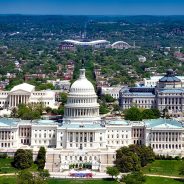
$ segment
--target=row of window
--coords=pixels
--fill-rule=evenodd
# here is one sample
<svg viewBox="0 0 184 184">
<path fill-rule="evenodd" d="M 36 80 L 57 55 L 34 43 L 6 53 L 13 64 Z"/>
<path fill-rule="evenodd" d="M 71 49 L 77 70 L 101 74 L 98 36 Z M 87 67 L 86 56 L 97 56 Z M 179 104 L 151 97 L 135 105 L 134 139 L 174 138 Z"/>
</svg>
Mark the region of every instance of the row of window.
<svg viewBox="0 0 184 184">
<path fill-rule="evenodd" d="M 116 133 L 121 132 L 128 132 L 128 130 L 121 130 L 123 131 L 117 130 L 108 130 L 108 132 L 118 132 Z"/>
<path fill-rule="evenodd" d="M 50 134 L 44 133 L 44 135 L 40 134 L 35 134 L 35 138 L 38 138 L 36 137 L 41 138 L 55 138 L 56 137 L 55 134 Z"/>
<path fill-rule="evenodd" d="M 41 144 L 52 144 L 52 141 L 50 140 L 46 141 L 48 140 L 35 140 L 35 144 L 38 144 L 36 143 Z"/>
<path fill-rule="evenodd" d="M 33 93 L 33 95 L 45 95 L 45 93 Z"/>
<path fill-rule="evenodd" d="M 173 144 L 152 144 L 152 148 L 155 149 L 181 149 L 181 145 L 179 144 L 180 145 L 176 144 L 175 145 Z"/>
<path fill-rule="evenodd" d="M 75 99 L 69 98 L 68 101 L 68 103 L 95 103 L 96 102 L 96 98 L 80 99 Z"/>
<path fill-rule="evenodd" d="M 113 145 L 111 144 L 116 145 L 114 144 L 119 145 L 122 144 L 120 145 L 128 144 L 128 141 L 122 141 L 124 140 L 120 141 L 116 141 L 112 140 L 114 141 L 107 141 L 107 144 L 109 144 Z"/>
<path fill-rule="evenodd" d="M 13 143 L 1 143 L 1 147 L 8 147 L 13 146 Z"/>
<path fill-rule="evenodd" d="M 124 135 L 122 133 L 121 137 L 119 134 L 115 135 L 111 134 L 113 135 L 108 135 L 107 138 L 128 138 L 128 134 Z"/>
</svg>

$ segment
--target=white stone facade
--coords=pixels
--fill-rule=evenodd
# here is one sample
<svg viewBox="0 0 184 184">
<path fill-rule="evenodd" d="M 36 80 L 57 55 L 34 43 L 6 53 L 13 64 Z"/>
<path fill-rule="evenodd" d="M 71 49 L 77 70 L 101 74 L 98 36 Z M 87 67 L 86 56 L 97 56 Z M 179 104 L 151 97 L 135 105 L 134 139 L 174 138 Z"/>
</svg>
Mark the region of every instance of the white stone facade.
<svg viewBox="0 0 184 184">
<path fill-rule="evenodd" d="M 2 118 L 0 121 L 0 151 L 3 152 L 13 153 L 19 148 L 29 148 L 33 149 L 33 153 L 37 152 L 40 146 L 45 146 L 47 150 L 46 163 L 45 168 L 52 172 L 61 172 L 66 169 L 72 164 L 90 163 L 93 169 L 101 171 L 105 171 L 107 166 L 112 166 L 116 155 L 116 150 L 121 147 L 133 144 L 144 144 L 152 147 L 156 154 L 161 154 L 175 156 L 184 156 L 184 148 L 183 139 L 184 129 L 181 122 L 174 120 L 161 119 L 151 120 L 147 120 L 140 122 L 132 122 L 120 119 L 102 120 L 99 115 L 99 106 L 93 85 L 85 78 L 85 70 L 81 69 L 79 78 L 71 87 L 69 94 L 67 103 L 65 106 L 65 113 L 62 123 L 57 123 L 51 120 L 40 120 L 28 121 Z"/>
<path fill-rule="evenodd" d="M 5 109 L 13 109 L 11 108 L 16 107 L 20 104 L 26 104 L 30 103 L 32 104 L 41 103 L 47 107 L 55 108 L 56 107 L 55 100 L 55 92 L 50 90 L 37 91 L 35 90 L 35 86 L 25 83 L 13 87 L 10 91 L 0 91 L 0 108 Z"/>
<path fill-rule="evenodd" d="M 121 90 L 122 86 L 108 87 L 106 87 L 102 86 L 100 90 L 101 90 L 101 95 L 109 94 L 110 95 L 115 99 L 119 99 L 119 91 Z"/>
</svg>

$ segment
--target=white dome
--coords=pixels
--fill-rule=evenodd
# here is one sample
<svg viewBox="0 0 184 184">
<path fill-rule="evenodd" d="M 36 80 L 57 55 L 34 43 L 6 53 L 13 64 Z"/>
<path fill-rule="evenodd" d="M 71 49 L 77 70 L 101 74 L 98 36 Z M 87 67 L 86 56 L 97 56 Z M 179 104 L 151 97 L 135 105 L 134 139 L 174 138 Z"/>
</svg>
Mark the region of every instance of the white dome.
<svg viewBox="0 0 184 184">
<path fill-rule="evenodd" d="M 75 81 L 72 85 L 70 89 L 70 92 L 93 92 L 95 93 L 94 87 L 92 83 L 85 77 L 85 69 L 80 69 L 80 74 L 79 79 Z"/>
<path fill-rule="evenodd" d="M 95 92 L 94 87 L 91 82 L 86 79 L 85 74 L 85 69 L 80 69 L 80 75 L 78 80 L 73 83 L 70 89 L 70 91 L 68 95 L 67 103 L 65 105 L 64 115 L 63 122 L 65 122 L 69 121 L 72 123 L 82 123 L 80 122 L 87 123 L 95 123 L 100 121 L 99 110 L 99 105 L 97 101 L 97 96 Z"/>
</svg>

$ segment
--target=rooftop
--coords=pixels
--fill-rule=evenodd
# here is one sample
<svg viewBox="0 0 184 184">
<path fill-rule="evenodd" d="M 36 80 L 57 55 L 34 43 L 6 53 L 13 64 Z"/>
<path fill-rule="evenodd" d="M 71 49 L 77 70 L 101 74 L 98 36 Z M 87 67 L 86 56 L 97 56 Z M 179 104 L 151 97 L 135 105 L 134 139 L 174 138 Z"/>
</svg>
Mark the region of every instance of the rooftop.
<svg viewBox="0 0 184 184">
<path fill-rule="evenodd" d="M 18 119 L 2 118 L 0 118 L 0 127 L 5 127 L 12 126 L 16 126 L 19 121 Z"/>
<path fill-rule="evenodd" d="M 164 77 L 163 77 L 158 81 L 161 82 L 181 82 L 181 80 L 175 76 L 174 71 L 171 69 L 169 69 Z"/>
<path fill-rule="evenodd" d="M 61 126 L 62 128 L 73 129 L 92 129 L 90 130 L 102 128 L 104 127 L 100 124 L 87 124 L 79 123 L 81 124 L 72 123 L 71 121 L 71 124 L 64 124 Z"/>
<path fill-rule="evenodd" d="M 19 90 L 23 90 L 31 93 L 35 88 L 36 87 L 27 83 L 23 83 L 18 85 L 17 85 L 12 88 L 11 91 L 12 92 Z"/>
<path fill-rule="evenodd" d="M 110 120 L 105 123 L 108 125 L 128 125 L 128 122 L 124 120 Z"/>
<path fill-rule="evenodd" d="M 146 126 L 150 128 L 154 128 L 159 129 L 159 128 L 164 129 L 164 128 L 166 129 L 170 128 L 168 129 L 179 129 L 183 128 L 182 123 L 179 121 L 172 119 L 168 119 L 158 118 L 160 119 L 156 119 L 144 120 Z"/>
</svg>

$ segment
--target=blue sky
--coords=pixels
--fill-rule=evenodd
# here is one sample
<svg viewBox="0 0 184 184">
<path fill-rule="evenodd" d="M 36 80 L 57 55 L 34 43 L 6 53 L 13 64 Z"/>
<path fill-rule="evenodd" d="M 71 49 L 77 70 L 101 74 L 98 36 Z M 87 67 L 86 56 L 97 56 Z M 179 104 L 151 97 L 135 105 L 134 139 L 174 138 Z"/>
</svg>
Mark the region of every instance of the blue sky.
<svg viewBox="0 0 184 184">
<path fill-rule="evenodd" d="M 64 14 L 85 15 L 184 15 L 184 0 L 0 0 L 0 14 L 57 14 L 66 15 Z"/>
</svg>

